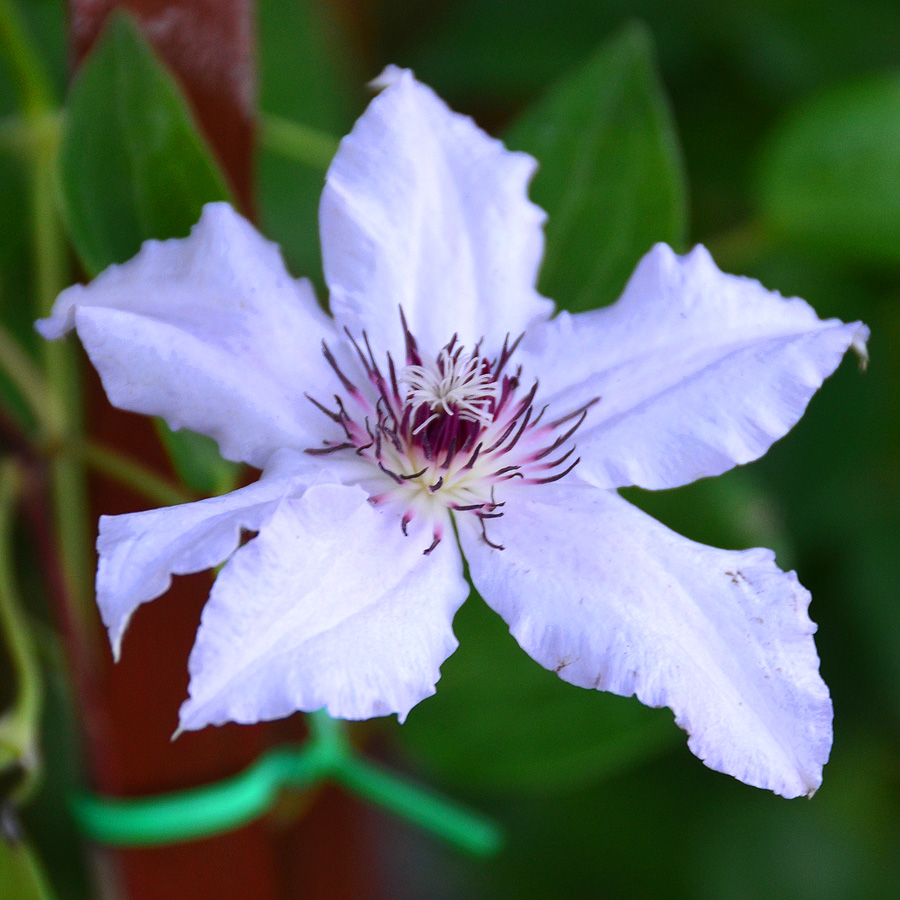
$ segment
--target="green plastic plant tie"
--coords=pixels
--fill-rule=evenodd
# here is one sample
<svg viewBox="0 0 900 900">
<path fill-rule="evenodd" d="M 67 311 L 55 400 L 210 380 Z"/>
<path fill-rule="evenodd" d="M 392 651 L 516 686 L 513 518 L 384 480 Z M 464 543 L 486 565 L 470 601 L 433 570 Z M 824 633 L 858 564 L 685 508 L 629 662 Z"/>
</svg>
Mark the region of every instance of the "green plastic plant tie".
<svg viewBox="0 0 900 900">
<path fill-rule="evenodd" d="M 347 735 L 346 724 L 344 720 L 333 718 L 323 709 L 307 714 L 306 719 L 310 732 L 310 741 L 326 746 L 333 755 L 336 762 L 343 757 L 354 755 L 354 751 Z"/>
<path fill-rule="evenodd" d="M 362 798 L 375 803 L 468 852 L 484 856 L 498 851 L 502 842 L 499 829 L 487 819 L 372 764 L 355 754 L 343 731 L 343 723 L 332 720 L 323 712 L 311 716 L 311 740 L 299 747 L 275 747 L 238 775 L 202 787 L 145 798 L 109 798 L 82 792 L 72 798 L 72 810 L 84 833 L 93 840 L 110 845 L 141 846 L 161 845 L 208 837 L 239 827 L 269 811 L 283 789 L 304 790 L 331 779 Z"/>
<path fill-rule="evenodd" d="M 275 748 L 239 774 L 206 786 L 147 798 L 117 799 L 82 793 L 75 796 L 72 802 L 74 813 L 84 832 L 93 839 L 104 844 L 140 846 L 168 844 L 212 836 L 238 827 L 265 813 L 274 803 L 281 788 L 287 786 L 297 789 L 308 788 L 324 777 L 321 755 L 313 743 L 301 748 Z"/>
<path fill-rule="evenodd" d="M 498 827 L 488 819 L 462 808 L 436 793 L 406 781 L 356 754 L 346 735 L 346 722 L 330 717 L 323 709 L 307 716 L 313 740 L 319 742 L 332 779 L 356 795 L 388 810 L 451 843 L 475 855 L 486 856 L 496 853 L 502 845 L 502 835 Z"/>
<path fill-rule="evenodd" d="M 461 807 L 436 793 L 404 780 L 367 760 L 354 756 L 345 759 L 338 771 L 334 773 L 334 780 L 353 793 L 411 822 L 450 843 L 474 855 L 485 857 L 496 854 L 503 846 L 503 836 L 501 830 L 493 821 L 470 810 Z"/>
</svg>

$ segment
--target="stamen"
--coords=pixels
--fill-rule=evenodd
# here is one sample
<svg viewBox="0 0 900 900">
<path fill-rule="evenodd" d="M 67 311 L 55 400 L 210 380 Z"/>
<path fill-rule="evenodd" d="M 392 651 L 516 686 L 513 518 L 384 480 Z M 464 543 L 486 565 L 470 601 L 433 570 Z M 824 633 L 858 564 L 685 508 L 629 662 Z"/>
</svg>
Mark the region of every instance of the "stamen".
<svg viewBox="0 0 900 900">
<path fill-rule="evenodd" d="M 401 307 L 400 316 L 405 342 L 406 365 L 398 368 L 389 352 L 380 366 L 365 331 L 354 337 L 349 329 L 344 329 L 355 354 L 346 372 L 325 342 L 322 352 L 344 390 L 334 396 L 334 406 L 306 397 L 326 418 L 322 423 L 339 434 L 306 452 L 317 456 L 348 451 L 372 465 L 372 475 L 359 475 L 360 482 L 370 490 L 370 503 L 404 503 L 400 526 L 405 535 L 414 516 L 422 514 L 435 523 L 432 543 L 424 552 L 429 555 L 442 540 L 441 508 L 456 514 L 472 513 L 479 519 L 484 542 L 498 551 L 504 547 L 488 538 L 485 522 L 503 516 L 502 508 L 516 497 L 520 484 L 546 484 L 560 480 L 576 467 L 581 458 L 569 462 L 576 449 L 572 440 L 599 396 L 545 425 L 546 404 L 534 415 L 539 384 L 536 379 L 524 395 L 519 393 L 522 377 L 521 367 L 512 368 L 512 358 L 523 337 L 506 336 L 499 354 L 491 361 L 482 355 L 482 339 L 469 350 L 455 333 L 436 356 L 423 359 Z M 494 497 L 499 488 L 503 499 Z M 355 372 L 359 384 L 350 379 Z"/>
<path fill-rule="evenodd" d="M 487 535 L 484 517 L 480 516 L 479 517 L 482 533 L 482 538 L 486 544 L 495 549 L 501 551 L 505 549 L 505 547 L 490 540 Z"/>
</svg>

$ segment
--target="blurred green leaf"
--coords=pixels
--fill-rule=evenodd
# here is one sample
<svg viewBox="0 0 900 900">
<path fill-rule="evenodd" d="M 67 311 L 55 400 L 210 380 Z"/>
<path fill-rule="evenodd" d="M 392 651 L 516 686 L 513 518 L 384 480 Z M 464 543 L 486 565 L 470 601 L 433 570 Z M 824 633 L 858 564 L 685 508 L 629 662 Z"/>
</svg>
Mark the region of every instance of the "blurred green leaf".
<svg viewBox="0 0 900 900">
<path fill-rule="evenodd" d="M 531 197 L 548 212 L 546 254 L 540 278 L 540 289 L 564 308 L 575 311 L 607 304 L 618 295 L 639 258 L 658 240 L 680 246 L 686 231 L 685 184 L 675 132 L 654 68 L 649 38 L 640 26 L 630 26 L 608 41 L 589 62 L 567 77 L 514 124 L 505 136 L 510 148 L 530 152 L 542 164 L 531 189 Z"/>
<path fill-rule="evenodd" d="M 85 268 L 93 276 L 109 265 L 131 259 L 144 240 L 185 236 L 198 219 L 204 202 L 230 199 L 226 183 L 196 127 L 175 80 L 156 57 L 131 19 L 121 12 L 113 16 L 75 82 L 69 100 L 60 158 L 60 176 L 64 214 L 69 234 Z M 197 491 L 212 492 L 233 486 L 238 467 L 221 459 L 213 441 L 189 432 L 172 432 L 161 423 L 159 433 L 180 477 Z"/>
<path fill-rule="evenodd" d="M 229 199 L 226 184 L 194 124 L 191 115 L 174 79 L 158 60 L 130 18 L 120 12 L 114 15 L 77 77 L 69 98 L 60 161 L 60 179 L 64 215 L 69 234 L 85 268 L 93 276 L 109 265 L 129 259 L 146 239 L 185 236 L 199 217 L 202 205 L 209 201 Z"/>
<path fill-rule="evenodd" d="M 739 549 L 761 546 L 775 550 L 782 568 L 791 568 L 795 563 L 795 551 L 784 521 L 783 510 L 771 493 L 764 490 L 751 469 L 735 468 L 720 476 L 702 479 L 676 489 L 652 491 L 632 487 L 621 491 L 621 495 L 686 538 L 712 546 Z"/>
<path fill-rule="evenodd" d="M 52 900 L 53 895 L 35 853 L 28 843 L 17 837 L 0 834 L 0 900 Z M 3 811 L 5 817 L 12 814 L 7 811 Z"/>
<path fill-rule="evenodd" d="M 757 201 L 761 215 L 772 232 L 797 244 L 835 256 L 877 263 L 900 264 L 900 75 L 890 74 L 842 85 L 801 106 L 776 130 L 762 158 Z"/>
<path fill-rule="evenodd" d="M 443 667 L 437 695 L 414 709 L 398 736 L 420 761 L 443 776 L 464 786 L 536 793 L 573 789 L 618 774 L 679 743 L 683 738 L 669 711 L 648 709 L 634 700 L 571 686 L 530 659 L 517 645 L 503 622 L 475 595 L 459 611 L 453 625 L 461 646 Z"/>
</svg>

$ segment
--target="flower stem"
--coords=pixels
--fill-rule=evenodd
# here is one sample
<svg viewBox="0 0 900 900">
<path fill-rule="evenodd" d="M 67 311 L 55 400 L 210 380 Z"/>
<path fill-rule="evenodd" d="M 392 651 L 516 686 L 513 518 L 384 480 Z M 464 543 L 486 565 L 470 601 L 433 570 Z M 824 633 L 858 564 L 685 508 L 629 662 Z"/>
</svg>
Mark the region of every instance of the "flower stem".
<svg viewBox="0 0 900 900">
<path fill-rule="evenodd" d="M 4 758 L 8 755 L 22 767 L 26 777 L 17 789 L 17 801 L 24 801 L 34 788 L 38 775 L 38 741 L 42 703 L 42 682 L 34 644 L 25 618 L 17 591 L 12 550 L 14 513 L 21 486 L 21 474 L 13 461 L 8 459 L 0 462 L 0 625 L 7 642 L 16 684 L 16 697 L 13 709 L 0 720 L 0 767 L 11 760 Z"/>
<path fill-rule="evenodd" d="M 16 387 L 43 430 L 52 438 L 57 419 L 51 404 L 48 400 L 48 390 L 43 374 L 17 341 L 1 323 L 0 325 L 0 367 Z"/>
<path fill-rule="evenodd" d="M 186 489 L 158 475 L 136 461 L 113 450 L 88 440 L 66 446 L 65 451 L 97 472 L 107 476 L 132 489 L 160 505 L 167 506 L 182 504 L 197 501 L 199 497 Z"/>
<path fill-rule="evenodd" d="M 338 139 L 329 134 L 307 126 L 301 125 L 275 115 L 261 113 L 259 120 L 260 127 L 259 136 L 261 147 L 269 152 L 322 171 L 326 171 L 338 147 Z"/>
</svg>

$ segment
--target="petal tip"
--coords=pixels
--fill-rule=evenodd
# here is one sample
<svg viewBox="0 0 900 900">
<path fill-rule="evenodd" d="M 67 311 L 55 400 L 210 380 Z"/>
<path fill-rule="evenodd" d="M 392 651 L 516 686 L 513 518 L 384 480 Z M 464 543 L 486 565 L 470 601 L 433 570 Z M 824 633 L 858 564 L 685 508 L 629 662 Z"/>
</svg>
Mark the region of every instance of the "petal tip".
<svg viewBox="0 0 900 900">
<path fill-rule="evenodd" d="M 367 86 L 369 90 L 378 93 L 392 86 L 408 76 L 409 78 L 414 80 L 414 74 L 410 69 L 400 67 L 394 64 L 387 64 L 380 74 L 368 82 Z"/>
<path fill-rule="evenodd" d="M 84 285 L 76 284 L 61 292 L 57 298 L 48 317 L 36 320 L 34 324 L 35 330 L 46 340 L 59 340 L 75 328 L 76 322 L 77 299 L 85 290 Z"/>
<path fill-rule="evenodd" d="M 861 372 L 865 372 L 868 368 L 869 358 L 867 343 L 870 336 L 870 329 L 864 323 L 856 323 L 850 343 L 850 347 L 857 355 L 859 363 L 859 368 Z"/>
</svg>

